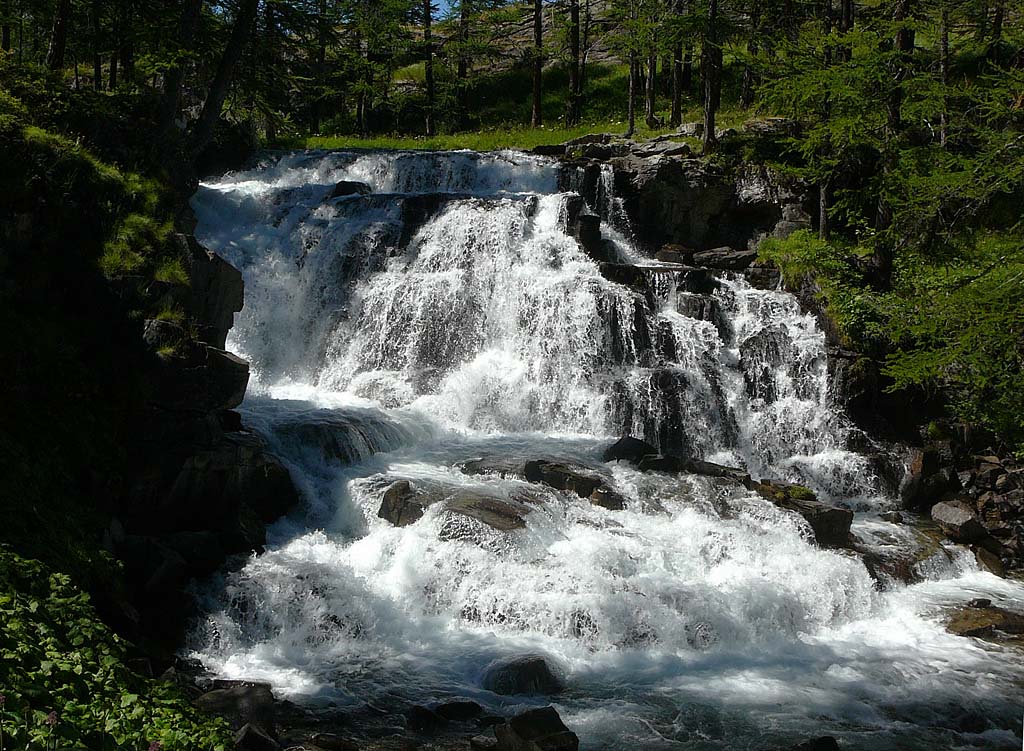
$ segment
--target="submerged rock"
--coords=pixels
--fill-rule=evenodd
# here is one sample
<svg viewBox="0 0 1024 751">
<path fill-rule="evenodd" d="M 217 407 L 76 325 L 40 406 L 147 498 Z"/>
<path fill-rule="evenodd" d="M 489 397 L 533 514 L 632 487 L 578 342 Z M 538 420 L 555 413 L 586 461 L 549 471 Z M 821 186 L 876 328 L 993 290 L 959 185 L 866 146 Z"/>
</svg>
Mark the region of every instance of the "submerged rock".
<svg viewBox="0 0 1024 751">
<path fill-rule="evenodd" d="M 560 693 L 564 688 L 563 683 L 551 669 L 544 657 L 537 654 L 493 661 L 485 670 L 483 678 L 483 687 L 487 690 L 504 695 L 547 695 Z"/>
<path fill-rule="evenodd" d="M 371 187 L 365 183 L 357 181 L 349 181 L 340 181 L 336 184 L 329 197 L 330 199 L 355 195 L 366 195 L 372 192 Z"/>
<path fill-rule="evenodd" d="M 658 450 L 652 445 L 643 440 L 628 436 L 623 436 L 603 452 L 602 459 L 606 462 L 624 460 L 634 464 L 639 463 L 645 456 L 658 454 Z"/>
<path fill-rule="evenodd" d="M 578 737 L 566 727 L 552 706 L 525 711 L 511 718 L 505 723 L 495 726 L 495 733 L 497 740 L 497 748 L 502 751 L 577 751 L 579 747 Z"/>
</svg>

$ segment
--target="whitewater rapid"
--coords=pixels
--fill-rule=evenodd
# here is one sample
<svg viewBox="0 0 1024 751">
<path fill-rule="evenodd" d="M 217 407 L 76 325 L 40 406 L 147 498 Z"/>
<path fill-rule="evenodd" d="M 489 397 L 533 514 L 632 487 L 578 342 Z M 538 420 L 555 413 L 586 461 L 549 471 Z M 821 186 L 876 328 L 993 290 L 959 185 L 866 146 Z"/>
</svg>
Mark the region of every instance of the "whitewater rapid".
<svg viewBox="0 0 1024 751">
<path fill-rule="evenodd" d="M 193 200 L 199 240 L 243 271 L 247 299 L 227 344 L 253 364 L 243 417 L 288 465 L 305 498 L 303 507 L 270 528 L 268 551 L 214 578 L 200 591 L 204 616 L 191 637 L 190 651 L 218 676 L 269 680 L 281 696 L 309 705 L 403 713 L 410 703 L 467 696 L 495 711 L 553 702 L 587 749 L 769 748 L 828 733 L 863 749 L 1014 748 L 1019 744 L 1024 673 L 1016 652 L 945 632 L 943 610 L 978 596 L 1020 603 L 1024 587 L 980 571 L 964 549 L 937 546 L 919 567 L 922 583 L 879 588 L 856 556 L 811 545 L 806 523 L 744 489 L 703 477 L 642 473 L 624 464 L 605 464 L 627 507 L 617 512 L 518 479 L 462 473 L 458 464 L 477 457 L 567 458 L 595 464 L 613 438 L 628 432 L 673 451 L 808 485 L 821 496 L 856 510 L 853 532 L 874 544 L 921 545 L 914 533 L 879 517 L 894 501 L 870 458 L 854 450 L 856 431 L 831 401 L 823 334 L 789 295 L 751 287 L 740 274 L 705 280 L 647 262 L 643 290 L 611 281 L 566 229 L 572 182 L 552 160 L 510 152 L 300 152 L 269 155 L 255 168 L 203 183 Z M 397 478 L 504 497 L 539 496 L 524 529 L 503 533 L 431 506 L 417 523 L 399 529 L 377 516 L 383 488 Z M 568 691 L 555 697 L 502 697 L 481 689 L 481 672 L 494 658 L 542 653 L 564 677 Z M 624 262 L 646 263 L 628 239 L 628 220 L 605 180 L 595 210 L 606 219 L 605 238 Z M 364 182 L 370 193 L 332 197 L 340 180 Z M 989 718 L 981 732 L 964 732 L 964 717 Z"/>
</svg>

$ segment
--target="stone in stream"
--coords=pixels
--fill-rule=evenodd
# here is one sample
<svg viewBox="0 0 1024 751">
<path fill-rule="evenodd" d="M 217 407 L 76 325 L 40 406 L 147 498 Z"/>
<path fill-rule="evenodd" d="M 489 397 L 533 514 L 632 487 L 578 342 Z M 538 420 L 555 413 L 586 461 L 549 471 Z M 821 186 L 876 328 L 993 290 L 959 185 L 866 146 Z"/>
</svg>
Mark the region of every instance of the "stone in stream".
<svg viewBox="0 0 1024 751">
<path fill-rule="evenodd" d="M 428 504 L 421 501 L 421 495 L 416 492 L 408 480 L 397 480 L 384 491 L 378 516 L 388 521 L 395 526 L 401 527 L 413 524 L 421 518 Z"/>
<path fill-rule="evenodd" d="M 554 708 L 550 707 L 531 709 L 514 716 L 505 723 L 495 726 L 498 751 L 577 751 L 579 747 L 578 737 L 566 727 Z"/>
<path fill-rule="evenodd" d="M 398 527 L 414 524 L 423 516 L 428 506 L 441 503 L 446 512 L 473 519 L 499 531 L 509 531 L 525 527 L 525 517 L 531 509 L 524 501 L 507 499 L 457 487 L 448 487 L 429 485 L 414 485 L 408 480 L 402 479 L 394 482 L 385 489 L 377 515 Z"/>
<path fill-rule="evenodd" d="M 547 695 L 560 693 L 565 686 L 541 655 L 526 655 L 518 657 L 496 660 L 485 668 L 482 684 L 485 689 L 501 695 Z"/>
<path fill-rule="evenodd" d="M 976 542 L 988 536 L 987 532 L 970 507 L 963 501 L 938 502 L 931 508 L 931 517 L 952 540 L 967 543 Z"/>
<path fill-rule="evenodd" d="M 274 733 L 275 717 L 275 699 L 268 683 L 239 681 L 208 692 L 197 698 L 194 703 L 202 711 L 224 717 L 234 730 L 239 730 L 248 724 L 255 725 L 268 734 Z M 224 686 L 224 682 L 218 682 L 217 686 Z"/>
<path fill-rule="evenodd" d="M 823 547 L 847 547 L 850 543 L 850 529 L 854 513 L 848 509 L 827 504 L 817 499 L 813 492 L 803 486 L 763 479 L 753 484 L 752 489 L 760 495 L 781 508 L 799 513 L 808 523 L 814 534 L 816 542 Z"/>
<path fill-rule="evenodd" d="M 693 265 L 725 270 L 742 270 L 751 265 L 757 258 L 757 250 L 738 250 L 728 247 L 720 247 L 704 251 L 700 251 L 693 254 Z"/>
<path fill-rule="evenodd" d="M 836 739 L 831 736 L 824 736 L 807 740 L 792 747 L 789 751 L 840 751 L 840 747 Z"/>
<path fill-rule="evenodd" d="M 365 183 L 357 181 L 346 181 L 339 181 L 335 186 L 329 198 L 336 198 L 357 195 L 366 195 L 372 192 L 370 186 Z"/>
<path fill-rule="evenodd" d="M 247 723 L 237 731 L 234 740 L 234 748 L 238 751 L 279 751 L 280 745 L 261 727 Z"/>
<path fill-rule="evenodd" d="M 706 461 L 668 455 L 647 455 L 638 463 L 638 468 L 643 471 L 656 471 L 670 473 L 686 473 L 725 479 L 749 488 L 751 484 L 750 474 L 739 468 L 726 466 Z"/>
<path fill-rule="evenodd" d="M 1024 633 L 1024 615 L 989 604 L 983 607 L 964 607 L 953 612 L 947 623 L 947 630 L 957 635 L 998 641 L 1012 639 L 1019 640 Z"/>
<path fill-rule="evenodd" d="M 606 462 L 624 460 L 634 464 L 639 463 L 646 455 L 657 455 L 658 451 L 654 446 L 640 439 L 630 436 L 623 436 L 603 452 L 602 459 Z"/>
</svg>

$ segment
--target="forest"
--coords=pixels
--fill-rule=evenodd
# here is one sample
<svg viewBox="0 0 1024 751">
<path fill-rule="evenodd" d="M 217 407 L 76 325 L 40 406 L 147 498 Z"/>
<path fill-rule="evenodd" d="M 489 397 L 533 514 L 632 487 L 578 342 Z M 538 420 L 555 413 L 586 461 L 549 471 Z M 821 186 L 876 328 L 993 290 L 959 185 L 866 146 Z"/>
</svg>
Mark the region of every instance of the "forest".
<svg viewBox="0 0 1024 751">
<path fill-rule="evenodd" d="M 429 150 L 519 151 L 582 160 L 595 135 L 633 155 L 646 144 L 685 144 L 685 162 L 713 176 L 765 169 L 803 191 L 809 221 L 796 232 L 766 238 L 756 246 L 756 267 L 772 268 L 827 332 L 830 347 L 856 366 L 879 426 L 878 444 L 914 447 L 906 470 L 967 485 L 951 466 L 986 455 L 1015 478 L 996 488 L 1016 506 L 991 549 L 1018 573 L 1024 475 L 1014 468 L 1024 457 L 1024 7 L 1017 0 L 93 0 L 0 0 L 0 371 L 5 393 L 0 403 L 0 675 L 0 748 L 275 749 L 196 709 L 179 652 L 194 594 L 186 582 L 211 574 L 233 555 L 263 550 L 263 527 L 285 512 L 246 483 L 253 465 L 268 483 L 296 468 L 244 447 L 244 508 L 258 527 L 216 528 L 218 552 L 208 566 L 175 547 L 173 578 L 165 554 L 173 535 L 209 534 L 208 528 L 165 523 L 164 493 L 180 491 L 179 468 L 198 448 L 214 453 L 239 426 L 236 364 L 220 329 L 225 306 L 201 298 L 229 277 L 196 252 L 194 201 L 208 181 L 271 154 Z M 935 501 L 959 494 L 933 485 Z"/>
</svg>

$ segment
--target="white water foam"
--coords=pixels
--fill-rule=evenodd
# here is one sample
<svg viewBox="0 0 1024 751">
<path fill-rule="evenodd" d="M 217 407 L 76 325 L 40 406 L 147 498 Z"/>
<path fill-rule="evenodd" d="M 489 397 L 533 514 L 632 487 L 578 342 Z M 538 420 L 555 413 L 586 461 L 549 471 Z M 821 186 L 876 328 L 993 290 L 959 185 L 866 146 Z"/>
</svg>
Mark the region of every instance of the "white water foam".
<svg viewBox="0 0 1024 751">
<path fill-rule="evenodd" d="M 256 377 L 243 411 L 293 470 L 308 500 L 305 508 L 273 527 L 269 552 L 218 578 L 202 593 L 206 617 L 193 634 L 193 653 L 220 676 L 270 680 L 282 696 L 309 703 L 401 708 L 433 697 L 469 696 L 498 711 L 550 699 L 496 696 L 479 688 L 482 670 L 495 657 L 541 651 L 564 674 L 569 690 L 555 704 L 587 748 L 763 748 L 830 733 L 850 748 L 1016 747 L 1023 672 L 1015 653 L 944 632 L 941 609 L 979 595 L 1019 604 L 1024 587 L 983 572 L 961 555 L 938 557 L 924 583 L 879 591 L 858 558 L 812 546 L 805 522 L 748 492 L 705 478 L 642 473 L 625 466 L 606 465 L 628 506 L 616 512 L 515 479 L 464 475 L 455 465 L 475 456 L 568 457 L 596 463 L 610 436 L 630 431 L 675 451 L 810 485 L 822 496 L 865 510 L 888 505 L 866 458 L 846 448 L 851 427 L 829 400 L 824 336 L 791 297 L 752 288 L 738 276 L 699 285 L 672 270 L 649 268 L 641 285 L 610 282 L 561 225 L 565 203 L 554 162 L 518 154 L 317 152 L 277 155 L 256 168 L 203 185 L 194 200 L 199 239 L 243 270 L 247 300 L 228 345 L 251 359 Z M 530 490 L 543 496 L 522 529 L 504 534 L 432 506 L 418 523 L 398 529 L 376 516 L 383 486 L 396 477 L 502 498 Z M 854 531 L 899 547 L 903 528 L 881 522 L 870 512 L 858 515 Z M 360 180 L 374 189 L 370 195 L 328 199 L 339 180 Z M 962 732 L 961 719 L 972 712 L 990 718 L 984 733 Z M 621 223 L 608 237 L 638 258 Z M 605 177 L 605 212 L 617 210 Z"/>
</svg>

